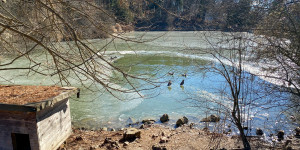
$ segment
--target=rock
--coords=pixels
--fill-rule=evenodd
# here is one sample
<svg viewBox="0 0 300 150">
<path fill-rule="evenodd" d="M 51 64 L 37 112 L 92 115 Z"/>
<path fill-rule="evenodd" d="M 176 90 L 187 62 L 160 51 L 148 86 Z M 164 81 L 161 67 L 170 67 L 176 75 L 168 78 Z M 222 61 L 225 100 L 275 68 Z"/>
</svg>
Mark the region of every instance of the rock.
<svg viewBox="0 0 300 150">
<path fill-rule="evenodd" d="M 117 148 L 117 150 L 120 146 L 119 147 L 119 142 L 118 141 L 114 141 L 110 138 L 105 138 L 104 142 L 103 143 L 100 147 L 105 146 L 107 147 L 107 149 Z"/>
<path fill-rule="evenodd" d="M 100 130 L 103 131 L 108 131 L 108 128 L 106 127 L 104 127 Z"/>
<path fill-rule="evenodd" d="M 78 136 L 74 139 L 77 141 L 82 141 L 84 139 L 80 136 Z"/>
<path fill-rule="evenodd" d="M 110 131 L 116 131 L 113 127 Z"/>
<path fill-rule="evenodd" d="M 116 23 L 115 26 L 115 30 L 116 28 L 117 32 L 123 32 L 122 28 L 120 24 Z"/>
<path fill-rule="evenodd" d="M 118 141 L 113 141 L 115 142 L 111 142 L 111 146 L 114 147 L 118 148 L 119 146 L 120 148 L 119 143 Z"/>
<path fill-rule="evenodd" d="M 220 116 L 214 114 L 212 115 L 208 116 L 210 117 L 204 118 L 200 121 L 202 122 L 219 122 L 220 120 Z"/>
<path fill-rule="evenodd" d="M 145 124 L 151 124 L 155 123 L 155 120 L 151 119 L 146 119 L 142 120 L 142 123 Z"/>
<path fill-rule="evenodd" d="M 194 123 L 190 123 L 189 128 L 190 126 L 190 129 L 194 128 L 192 127 L 196 125 Z"/>
<path fill-rule="evenodd" d="M 208 127 L 204 127 L 202 130 L 206 132 L 210 131 L 209 130 L 209 128 Z"/>
<path fill-rule="evenodd" d="M 294 130 L 296 131 L 296 136 L 300 136 L 300 127 L 298 127 Z"/>
<path fill-rule="evenodd" d="M 176 125 L 178 127 L 188 123 L 188 118 L 186 118 L 185 116 L 177 120 Z"/>
<path fill-rule="evenodd" d="M 169 138 L 164 137 L 160 138 L 160 142 L 158 143 L 166 143 L 170 140 L 167 139 Z"/>
<path fill-rule="evenodd" d="M 155 139 L 159 136 L 155 134 L 151 136 L 153 137 L 151 138 Z"/>
<path fill-rule="evenodd" d="M 141 131 L 137 130 L 139 129 L 132 128 L 128 128 L 124 133 L 123 136 L 123 140 L 128 141 L 132 141 L 136 139 L 136 138 L 140 138 L 141 136 Z"/>
<path fill-rule="evenodd" d="M 167 150 L 166 146 L 164 145 L 153 145 L 152 148 L 152 150 Z"/>
<path fill-rule="evenodd" d="M 168 114 L 162 114 L 164 115 L 160 117 L 160 121 L 163 123 L 169 121 L 169 117 Z"/>
<path fill-rule="evenodd" d="M 256 130 L 256 135 L 261 136 L 264 134 L 262 129 L 258 128 Z"/>
<path fill-rule="evenodd" d="M 277 134 L 278 140 L 279 141 L 280 141 L 284 139 L 284 131 L 283 130 L 279 130 Z"/>
<path fill-rule="evenodd" d="M 145 125 L 143 123 L 140 127 L 140 129 L 144 129 L 145 127 Z"/>
<path fill-rule="evenodd" d="M 128 146 L 129 144 L 128 140 L 127 142 L 126 140 L 123 145 L 124 146 Z"/>
<path fill-rule="evenodd" d="M 103 145 L 104 144 L 111 143 L 112 141 L 112 139 L 110 138 L 105 138 Z"/>
</svg>

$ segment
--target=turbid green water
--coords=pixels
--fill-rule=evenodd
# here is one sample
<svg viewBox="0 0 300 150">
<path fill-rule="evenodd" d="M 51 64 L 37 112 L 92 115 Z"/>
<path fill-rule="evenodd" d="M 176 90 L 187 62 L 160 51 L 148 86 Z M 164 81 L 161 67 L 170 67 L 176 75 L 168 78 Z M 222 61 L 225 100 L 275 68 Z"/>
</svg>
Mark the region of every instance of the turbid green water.
<svg viewBox="0 0 300 150">
<path fill-rule="evenodd" d="M 114 63 L 115 65 L 134 75 L 147 78 L 154 82 L 160 86 L 152 90 L 140 91 L 141 97 L 135 93 L 116 93 L 120 100 L 105 92 L 100 86 L 96 85 L 91 86 L 93 91 L 86 90 L 75 80 L 70 80 L 73 86 L 81 88 L 81 99 L 71 98 L 71 107 L 72 121 L 75 126 L 81 126 L 98 129 L 104 127 L 120 128 L 125 126 L 131 121 L 127 118 L 133 118 L 137 121 L 150 118 L 158 120 L 161 115 L 166 113 L 170 115 L 171 120 L 167 125 L 174 126 L 175 122 L 179 117 L 186 116 L 200 127 L 204 125 L 200 120 L 207 115 L 219 113 L 211 110 L 220 108 L 218 104 L 209 102 L 212 101 L 220 102 L 229 107 L 231 103 L 227 101 L 224 95 L 220 94 L 220 89 L 226 89 L 225 81 L 223 77 L 217 74 L 210 72 L 205 72 L 202 67 L 209 67 L 213 60 L 206 55 L 204 55 L 195 50 L 207 49 L 211 48 L 211 44 L 218 45 L 225 48 L 230 47 L 231 43 L 219 43 L 217 41 L 227 39 L 221 32 L 151 32 L 147 33 L 143 32 L 135 32 L 126 35 L 127 41 L 118 39 L 106 46 L 105 46 L 111 39 L 103 40 L 98 39 L 89 41 L 96 49 L 102 49 L 101 53 L 110 54 L 110 56 L 118 56 Z M 256 106 L 252 108 L 251 113 L 244 114 L 246 118 L 251 119 L 251 127 L 255 129 L 256 127 L 265 128 L 272 132 L 283 128 L 288 130 L 292 129 L 291 125 L 294 124 L 286 120 L 279 120 L 277 114 L 282 108 L 278 108 L 266 111 L 260 104 L 277 105 L 267 102 L 274 97 L 265 97 L 260 101 L 253 102 Z M 27 72 L 25 71 L 1 71 L 0 76 L 5 78 L 0 78 L 0 82 L 4 84 L 51 85 L 57 83 L 57 77 L 46 77 L 31 73 L 27 76 L 18 76 Z M 123 88 L 129 88 L 129 86 L 120 76 L 112 71 L 111 82 Z M 147 89 L 152 87 L 140 80 L 129 80 L 140 88 Z M 258 82 L 262 80 L 254 77 L 256 82 L 252 85 L 256 90 L 260 90 Z M 21 60 L 14 63 L 12 66 L 23 66 L 27 63 Z M 167 87 L 167 81 L 172 81 L 171 87 Z M 179 85 L 182 80 L 185 80 L 184 87 Z M 204 39 L 210 38 L 210 44 Z M 134 40 L 143 43 L 137 43 L 129 40 Z M 169 75 L 168 72 L 174 72 L 174 75 Z M 35 59 L 43 59 L 37 55 Z M 257 93 L 256 97 L 262 96 Z M 187 73 L 186 77 L 181 75 Z M 253 129 L 250 133 L 255 132 Z M 226 117 L 222 114 L 222 118 Z M 10 82 L 6 81 L 8 78 Z"/>
</svg>

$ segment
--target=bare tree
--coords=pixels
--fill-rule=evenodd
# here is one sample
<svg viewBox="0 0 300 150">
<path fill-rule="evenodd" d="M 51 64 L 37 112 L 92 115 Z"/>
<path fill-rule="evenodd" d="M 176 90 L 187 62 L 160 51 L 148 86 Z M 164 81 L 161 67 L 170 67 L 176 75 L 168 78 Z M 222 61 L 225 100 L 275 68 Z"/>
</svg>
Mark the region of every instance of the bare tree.
<svg viewBox="0 0 300 150">
<path fill-rule="evenodd" d="M 147 90 L 134 84 L 131 80 L 142 80 L 151 85 L 153 89 L 158 86 L 146 77 L 133 75 L 115 66 L 106 50 L 108 45 L 114 43 L 114 40 L 118 38 L 126 41 L 137 42 L 144 42 L 137 40 L 124 38 L 112 34 L 111 27 L 116 21 L 112 14 L 101 6 L 89 0 L 83 1 L 47 0 L 29 0 L 25 1 L 8 1 L 5 3 L 0 3 L 0 48 L 2 57 L 10 56 L 10 59 L 0 62 L 0 71 L 11 70 L 27 70 L 27 74 L 33 74 L 50 77 L 54 77 L 58 79 L 57 84 L 64 86 L 74 84 L 71 80 L 75 80 L 78 85 L 78 83 L 87 88 L 96 83 L 100 85 L 106 91 L 116 96 L 115 91 L 120 92 L 129 93 L 134 92 L 141 96 L 140 91 Z M 122 80 L 126 81 L 128 86 L 125 88 L 118 86 L 111 81 L 111 71 L 113 71 L 122 76 Z M 112 37 L 107 42 L 96 46 L 87 39 L 102 38 Z M 15 66 L 16 62 L 20 60 L 24 60 L 23 66 Z M 6 79 L 6 76 L 0 77 Z"/>
</svg>

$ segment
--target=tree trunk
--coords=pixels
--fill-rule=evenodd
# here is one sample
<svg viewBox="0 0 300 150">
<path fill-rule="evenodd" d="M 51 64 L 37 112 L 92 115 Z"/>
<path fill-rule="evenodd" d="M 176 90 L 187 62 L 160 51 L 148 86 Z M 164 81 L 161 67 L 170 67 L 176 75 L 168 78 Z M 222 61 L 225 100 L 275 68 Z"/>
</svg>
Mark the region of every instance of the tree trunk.
<svg viewBox="0 0 300 150">
<path fill-rule="evenodd" d="M 251 150 L 251 147 L 249 142 L 245 135 L 244 130 L 241 124 L 240 123 L 239 121 L 236 125 L 237 125 L 238 129 L 240 132 L 240 136 L 242 140 L 244 148 L 244 150 Z"/>
</svg>

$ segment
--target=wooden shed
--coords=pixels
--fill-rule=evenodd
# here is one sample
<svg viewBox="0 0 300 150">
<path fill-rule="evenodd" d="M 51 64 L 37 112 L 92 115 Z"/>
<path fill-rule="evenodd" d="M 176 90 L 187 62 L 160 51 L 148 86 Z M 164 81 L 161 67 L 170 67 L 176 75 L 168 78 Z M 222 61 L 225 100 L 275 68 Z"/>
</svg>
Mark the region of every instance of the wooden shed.
<svg viewBox="0 0 300 150">
<path fill-rule="evenodd" d="M 20 103 L 10 103 L 10 101 L 14 101 L 18 97 L 22 96 L 22 93 L 17 94 L 11 91 L 2 92 L 7 95 L 14 98 L 13 100 L 5 101 L 5 96 L 0 96 L 0 150 L 17 150 L 21 149 L 28 150 L 56 150 L 70 135 L 72 131 L 71 126 L 71 120 L 69 102 L 69 98 L 72 94 L 79 93 L 79 89 L 71 87 L 59 87 L 54 95 L 48 95 L 53 97 L 42 100 L 33 101 L 24 104 Z M 34 99 L 37 94 L 31 94 L 28 99 Z M 0 94 L 4 88 L 4 86 L 0 86 Z M 34 89 L 30 91 L 36 92 Z M 47 92 L 45 89 L 43 92 Z"/>
</svg>

